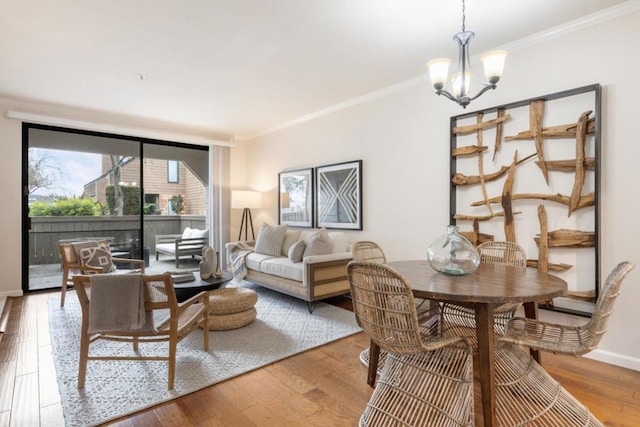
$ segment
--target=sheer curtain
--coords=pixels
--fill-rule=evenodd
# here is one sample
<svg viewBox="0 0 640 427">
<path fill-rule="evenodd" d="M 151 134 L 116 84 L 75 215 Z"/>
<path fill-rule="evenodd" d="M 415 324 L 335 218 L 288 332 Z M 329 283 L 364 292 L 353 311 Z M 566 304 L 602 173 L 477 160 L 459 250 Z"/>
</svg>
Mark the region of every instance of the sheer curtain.
<svg viewBox="0 0 640 427">
<path fill-rule="evenodd" d="M 230 196 L 230 148 L 223 146 L 213 145 L 209 151 L 210 166 L 210 174 L 209 199 L 211 202 L 211 213 L 212 247 L 216 250 L 220 252 L 220 258 L 223 270 L 226 266 L 226 255 L 225 244 L 230 241 L 230 220 L 229 216 Z"/>
</svg>

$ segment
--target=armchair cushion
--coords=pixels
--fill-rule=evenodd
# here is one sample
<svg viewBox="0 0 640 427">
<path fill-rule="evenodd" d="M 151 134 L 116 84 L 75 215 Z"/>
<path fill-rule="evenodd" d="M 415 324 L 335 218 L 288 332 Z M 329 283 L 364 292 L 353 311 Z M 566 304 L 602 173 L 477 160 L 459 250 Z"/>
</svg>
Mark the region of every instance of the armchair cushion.
<svg viewBox="0 0 640 427">
<path fill-rule="evenodd" d="M 113 263 L 111 254 L 108 247 L 102 246 L 95 246 L 93 247 L 87 247 L 80 249 L 79 258 L 82 265 L 102 268 L 104 273 L 114 272 L 116 269 Z"/>
</svg>

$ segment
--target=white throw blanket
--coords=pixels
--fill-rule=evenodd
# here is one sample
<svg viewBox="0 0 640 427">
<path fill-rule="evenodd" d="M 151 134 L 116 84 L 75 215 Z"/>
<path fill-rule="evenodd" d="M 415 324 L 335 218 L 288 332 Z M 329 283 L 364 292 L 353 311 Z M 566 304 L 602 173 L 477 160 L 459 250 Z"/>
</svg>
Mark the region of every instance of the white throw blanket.
<svg viewBox="0 0 640 427">
<path fill-rule="evenodd" d="M 147 318 L 144 303 L 144 285 L 140 274 L 100 274 L 91 276 L 91 286 L 89 312 L 89 332 L 139 330 L 145 326 Z"/>
<path fill-rule="evenodd" d="M 238 281 L 244 279 L 247 273 L 246 261 L 245 259 L 247 255 L 253 252 L 253 248 L 244 242 L 239 242 L 234 245 L 229 254 L 231 261 L 231 267 L 234 278 L 234 280 Z"/>
</svg>

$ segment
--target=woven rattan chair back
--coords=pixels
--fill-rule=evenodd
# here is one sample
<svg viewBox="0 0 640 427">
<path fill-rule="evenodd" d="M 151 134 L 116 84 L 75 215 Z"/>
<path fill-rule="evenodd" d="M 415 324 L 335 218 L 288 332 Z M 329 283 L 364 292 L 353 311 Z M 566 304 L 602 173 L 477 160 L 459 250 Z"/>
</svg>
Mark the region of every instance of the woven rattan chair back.
<svg viewBox="0 0 640 427">
<path fill-rule="evenodd" d="M 383 264 L 365 262 L 351 261 L 347 268 L 350 283 L 353 306 L 357 321 L 370 338 L 376 342 L 380 348 L 388 352 L 402 354 L 417 352 L 425 349 L 420 332 L 420 327 L 412 291 L 402 276 L 394 269 Z"/>
<path fill-rule="evenodd" d="M 587 346 L 589 351 L 595 349 L 598 345 L 602 337 L 607 330 L 607 326 L 610 315 L 613 313 L 615 303 L 620 293 L 620 289 L 623 281 L 627 274 L 636 266 L 632 262 L 625 261 L 618 264 L 610 273 L 599 295 L 591 318 L 586 327 L 590 330 L 590 342 Z"/>
<path fill-rule="evenodd" d="M 523 248 L 515 243 L 504 241 L 490 241 L 480 244 L 477 248 L 482 263 L 487 263 L 526 268 L 526 254 Z"/>
<path fill-rule="evenodd" d="M 381 247 L 376 243 L 372 241 L 358 241 L 353 244 L 352 249 L 352 258 L 357 261 L 370 262 L 381 263 L 383 264 L 387 262 L 386 257 Z"/>
</svg>

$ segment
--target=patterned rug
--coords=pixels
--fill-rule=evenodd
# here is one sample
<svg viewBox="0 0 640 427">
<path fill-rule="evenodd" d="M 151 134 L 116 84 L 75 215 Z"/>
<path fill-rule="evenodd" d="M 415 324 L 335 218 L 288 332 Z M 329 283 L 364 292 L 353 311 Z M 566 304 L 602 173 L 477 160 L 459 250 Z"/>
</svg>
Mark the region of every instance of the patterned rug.
<svg viewBox="0 0 640 427">
<path fill-rule="evenodd" d="M 303 301 L 245 282 L 241 285 L 258 291 L 257 319 L 246 327 L 229 331 L 210 332 L 210 350 L 206 353 L 202 348 L 202 330 L 198 329 L 178 345 L 175 389 L 167 390 L 167 363 L 155 361 L 89 361 L 85 390 L 77 390 L 77 376 L 79 352 L 79 334 L 82 316 L 78 301 L 74 292 L 68 294 L 64 309 L 60 308 L 58 299 L 49 299 L 50 330 L 54 358 L 66 426 L 81 426 L 96 425 L 149 407 L 264 366 L 287 357 L 359 332 L 353 312 L 324 303 L 317 303 L 312 315 Z M 131 345 L 101 341 L 91 346 L 93 353 L 109 354 L 130 352 Z M 167 354 L 166 343 L 140 345 L 140 351 L 145 354 Z"/>
</svg>

